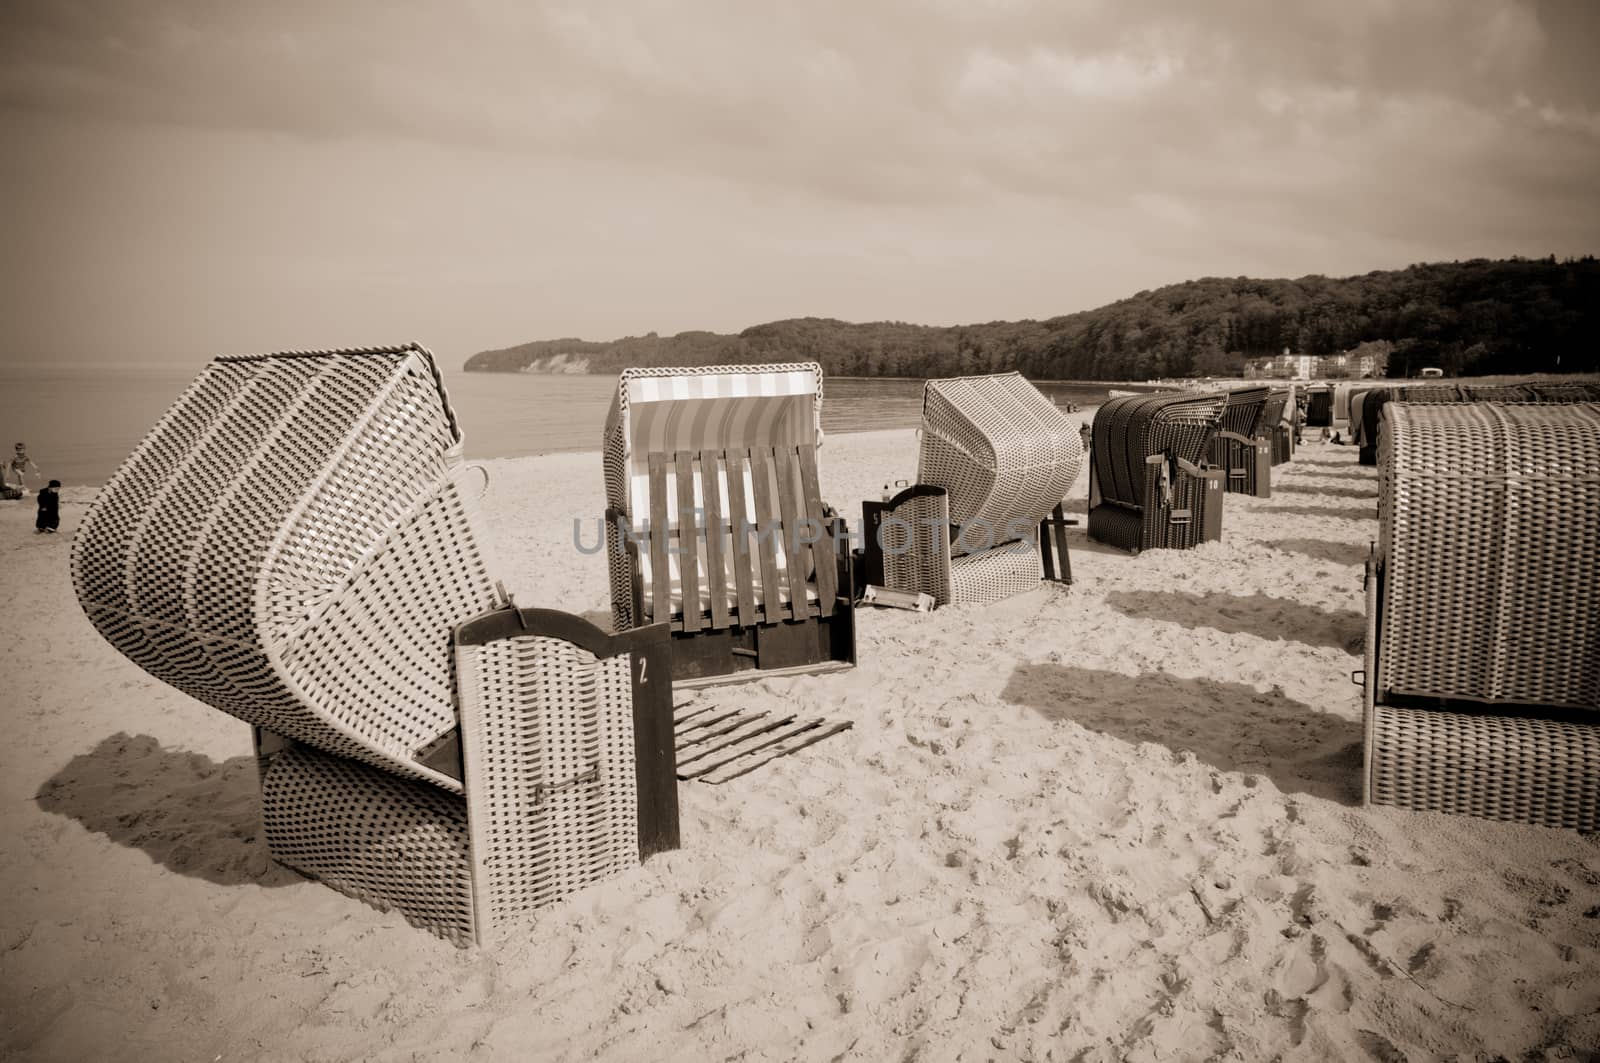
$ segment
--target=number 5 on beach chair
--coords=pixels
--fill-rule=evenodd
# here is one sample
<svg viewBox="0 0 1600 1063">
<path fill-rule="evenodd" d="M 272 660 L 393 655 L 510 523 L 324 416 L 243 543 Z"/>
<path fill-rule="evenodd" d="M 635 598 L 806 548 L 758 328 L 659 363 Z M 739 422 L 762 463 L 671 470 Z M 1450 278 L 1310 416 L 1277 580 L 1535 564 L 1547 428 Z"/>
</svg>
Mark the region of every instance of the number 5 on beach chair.
<svg viewBox="0 0 1600 1063">
<path fill-rule="evenodd" d="M 794 672 L 814 672 L 849 667 L 855 663 L 853 573 L 841 523 L 822 502 L 819 478 L 821 371 L 816 363 L 780 365 L 628 370 L 622 373 L 605 430 L 606 530 L 614 628 L 621 632 L 648 623 L 668 623 L 672 632 L 674 678 L 689 685 Z"/>
<path fill-rule="evenodd" d="M 668 632 L 663 625 L 612 637 L 562 612 L 510 609 L 490 572 L 478 530 L 477 488 L 461 461 L 461 435 L 430 353 L 409 346 L 217 359 L 200 375 L 99 492 L 73 543 L 72 572 L 80 604 L 105 639 L 151 675 L 255 727 L 267 848 L 282 863 L 463 945 L 526 921 L 536 909 L 678 843 Z"/>
</svg>

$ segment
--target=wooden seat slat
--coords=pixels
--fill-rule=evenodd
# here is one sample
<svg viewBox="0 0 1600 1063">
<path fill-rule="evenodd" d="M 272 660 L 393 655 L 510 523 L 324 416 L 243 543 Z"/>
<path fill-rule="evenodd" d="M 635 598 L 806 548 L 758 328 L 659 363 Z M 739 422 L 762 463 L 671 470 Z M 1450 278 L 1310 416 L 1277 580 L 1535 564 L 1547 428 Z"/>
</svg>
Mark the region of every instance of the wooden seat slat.
<svg viewBox="0 0 1600 1063">
<path fill-rule="evenodd" d="M 672 618 L 668 536 L 670 532 L 667 510 L 666 455 L 652 452 L 648 457 L 649 501 L 650 515 L 649 542 L 652 588 L 652 610 L 654 618 L 671 622 L 675 629 L 682 630 L 682 622 Z"/>
<path fill-rule="evenodd" d="M 720 481 L 721 451 L 707 450 L 699 453 L 704 502 L 704 526 L 706 546 L 706 581 L 713 629 L 724 629 L 730 626 L 727 589 L 727 574 L 722 537 L 726 527 L 722 511 Z"/>
</svg>

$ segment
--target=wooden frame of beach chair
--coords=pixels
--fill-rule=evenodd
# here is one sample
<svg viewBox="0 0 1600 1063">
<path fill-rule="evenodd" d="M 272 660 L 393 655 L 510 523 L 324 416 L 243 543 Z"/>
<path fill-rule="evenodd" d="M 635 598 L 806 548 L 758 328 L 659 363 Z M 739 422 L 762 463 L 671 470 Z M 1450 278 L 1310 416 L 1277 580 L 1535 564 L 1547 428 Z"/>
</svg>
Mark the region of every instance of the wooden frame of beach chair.
<svg viewBox="0 0 1600 1063">
<path fill-rule="evenodd" d="M 1097 410 L 1093 425 L 1088 535 L 1097 541 L 1133 552 L 1157 548 L 1186 549 L 1221 537 L 1223 495 L 1223 470 L 1202 465 L 1227 402 L 1224 394 L 1160 393 L 1113 398 Z"/>
<path fill-rule="evenodd" d="M 855 664 L 854 573 L 842 523 L 821 499 L 818 458 L 822 372 L 816 363 L 631 369 L 622 372 L 605 428 L 606 527 L 613 623 L 617 631 L 656 621 L 669 624 L 674 640 L 673 668 L 676 681 L 691 685 L 850 668 Z"/>
<path fill-rule="evenodd" d="M 1367 566 L 1363 786 L 1364 802 L 1586 830 L 1600 829 L 1600 535 L 1600 404 L 1390 404 L 1380 444 L 1380 535 Z"/>
<path fill-rule="evenodd" d="M 583 882 L 676 843 L 676 804 L 658 780 L 673 780 L 669 646 L 665 628 L 611 641 L 576 618 L 540 611 L 522 613 L 531 640 L 508 662 L 473 636 L 494 619 L 466 623 L 505 603 L 482 548 L 472 470 L 461 461 L 461 434 L 431 354 L 419 345 L 218 358 L 198 377 L 99 492 L 73 543 L 72 571 L 79 600 L 93 624 L 117 649 L 155 677 L 253 726 L 260 763 L 266 843 L 274 859 L 461 944 L 478 941 Z M 551 791 L 581 790 L 586 813 L 565 796 L 513 823 L 499 822 L 498 796 L 508 782 Z M 533 899 L 504 905 L 482 876 L 510 862 L 557 884 Z M 576 784 L 552 750 L 593 740 L 613 753 L 599 777 Z M 484 690 L 527 689 L 514 714 Z M 651 685 L 626 682 L 636 660 L 661 677 Z M 544 747 L 527 746 L 529 713 L 535 715 Z M 623 816 L 636 792 L 651 802 Z"/>
<path fill-rule="evenodd" d="M 1043 580 L 1071 584 L 1065 528 L 1078 523 L 1065 517 L 1061 503 L 1080 471 L 1083 455 L 1081 429 L 1018 372 L 998 374 L 929 380 L 925 383 L 918 463 L 918 483 L 889 500 L 863 503 L 863 537 L 866 566 L 891 590 L 931 593 L 938 604 L 987 604 L 1036 587 Z"/>
</svg>

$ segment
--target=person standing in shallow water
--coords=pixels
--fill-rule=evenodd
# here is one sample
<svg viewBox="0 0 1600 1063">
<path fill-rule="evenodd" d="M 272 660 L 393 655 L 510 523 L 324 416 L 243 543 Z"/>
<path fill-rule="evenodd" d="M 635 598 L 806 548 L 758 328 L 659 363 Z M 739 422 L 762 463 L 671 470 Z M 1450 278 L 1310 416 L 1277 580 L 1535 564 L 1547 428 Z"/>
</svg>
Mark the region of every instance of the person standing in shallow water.
<svg viewBox="0 0 1600 1063">
<path fill-rule="evenodd" d="M 52 479 L 47 486 L 38 492 L 37 501 L 36 534 L 45 533 L 55 534 L 59 526 L 59 495 L 60 481 Z"/>
</svg>

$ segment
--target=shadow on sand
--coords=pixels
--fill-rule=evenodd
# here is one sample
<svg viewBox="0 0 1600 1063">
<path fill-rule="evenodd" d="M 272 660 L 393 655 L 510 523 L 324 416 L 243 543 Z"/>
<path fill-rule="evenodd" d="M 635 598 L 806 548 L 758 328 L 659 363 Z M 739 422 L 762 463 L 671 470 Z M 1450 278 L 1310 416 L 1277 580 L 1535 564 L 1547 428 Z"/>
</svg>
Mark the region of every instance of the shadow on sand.
<svg viewBox="0 0 1600 1063">
<path fill-rule="evenodd" d="M 1170 621 L 1192 629 L 1209 628 L 1228 633 L 1245 633 L 1271 640 L 1288 640 L 1316 646 L 1328 646 L 1357 655 L 1361 654 L 1366 624 L 1362 614 L 1352 611 L 1327 612 L 1292 600 L 1257 594 L 1246 597 L 1219 593 L 1202 594 L 1178 591 L 1114 591 L 1106 594 L 1107 605 L 1133 618 Z"/>
<path fill-rule="evenodd" d="M 1321 496 L 1369 500 L 1375 503 L 1378 498 L 1378 492 L 1371 487 L 1365 487 L 1292 483 L 1281 483 L 1272 485 L 1272 493 L 1305 494 Z"/>
<path fill-rule="evenodd" d="M 202 754 L 166 749 L 153 736 L 121 733 L 102 740 L 91 752 L 76 756 L 42 785 L 35 799 L 40 809 L 75 820 L 121 845 L 140 850 L 171 871 L 223 885 L 287 886 L 305 881 L 300 876 L 270 861 L 262 834 L 258 775 L 254 756 L 235 757 L 219 764 Z"/>
<path fill-rule="evenodd" d="M 1003 695 L 1014 704 L 1025 705 L 1050 720 L 1075 722 L 1087 729 L 1132 743 L 1153 742 L 1177 752 L 1186 750 L 1221 771 L 1259 774 L 1269 777 L 1283 792 L 1302 792 L 1352 806 L 1360 799 L 1361 731 L 1357 722 L 1317 711 L 1278 692 L 1264 693 L 1246 685 L 1203 679 L 1182 679 L 1158 673 L 1130 677 L 1117 673 L 1042 663 L 1021 663 L 1012 671 Z"/>
<path fill-rule="evenodd" d="M 1265 504 L 1257 507 L 1255 513 L 1272 513 L 1288 515 L 1303 515 L 1317 517 L 1353 520 L 1377 520 L 1376 496 L 1373 496 L 1373 504 L 1364 506 L 1329 507 L 1293 504 L 1287 505 Z M 1275 494 L 1279 488 L 1274 487 Z"/>
<path fill-rule="evenodd" d="M 1351 448 L 1349 458 L 1331 459 L 1305 458 L 1295 458 L 1289 463 L 1290 467 L 1303 465 L 1310 466 L 1348 468 L 1355 469 L 1360 467 L 1358 463 L 1356 450 Z"/>
<path fill-rule="evenodd" d="M 1359 544 L 1311 538 L 1288 538 L 1276 540 L 1262 540 L 1259 544 L 1273 549 L 1301 554 L 1319 560 L 1344 565 L 1363 566 L 1370 553 L 1370 544 Z"/>
</svg>

